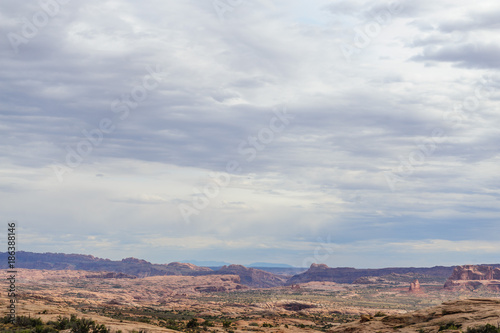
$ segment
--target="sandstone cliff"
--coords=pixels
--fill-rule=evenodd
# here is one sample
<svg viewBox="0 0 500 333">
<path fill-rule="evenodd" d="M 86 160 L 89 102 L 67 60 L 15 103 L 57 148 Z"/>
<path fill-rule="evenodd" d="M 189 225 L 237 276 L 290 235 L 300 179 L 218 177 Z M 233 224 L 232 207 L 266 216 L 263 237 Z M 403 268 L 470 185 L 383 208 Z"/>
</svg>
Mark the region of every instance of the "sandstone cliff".
<svg viewBox="0 0 500 333">
<path fill-rule="evenodd" d="M 329 332 L 350 333 L 372 333 L 377 332 L 381 333 L 404 332 L 412 333 L 417 332 L 437 332 L 444 323 L 453 323 L 460 326 L 463 332 L 469 327 L 474 327 L 480 325 L 491 324 L 497 327 L 497 322 L 500 317 L 500 300 L 494 299 L 472 299 L 468 300 L 463 300 L 446 302 L 439 306 L 428 308 L 405 314 L 376 317 L 366 316 L 355 322 L 341 325 L 342 326 L 332 328 Z M 449 331 L 452 332 L 461 332 L 459 331 Z"/>
<path fill-rule="evenodd" d="M 500 268 L 484 265 L 464 265 L 455 267 L 454 271 L 445 283 L 444 288 L 449 289 L 475 289 L 483 287 L 493 290 L 500 291 Z"/>
<path fill-rule="evenodd" d="M 410 283 L 409 292 L 417 293 L 422 291 L 421 290 L 420 284 L 418 279 L 413 282 Z"/>
<path fill-rule="evenodd" d="M 241 265 L 230 265 L 228 266 L 224 266 L 215 273 L 220 274 L 231 274 L 238 275 L 241 279 L 241 283 L 249 286 L 262 288 L 266 288 L 280 286 L 284 285 L 286 281 L 286 278 L 261 270 L 252 268 L 248 268 Z"/>
</svg>

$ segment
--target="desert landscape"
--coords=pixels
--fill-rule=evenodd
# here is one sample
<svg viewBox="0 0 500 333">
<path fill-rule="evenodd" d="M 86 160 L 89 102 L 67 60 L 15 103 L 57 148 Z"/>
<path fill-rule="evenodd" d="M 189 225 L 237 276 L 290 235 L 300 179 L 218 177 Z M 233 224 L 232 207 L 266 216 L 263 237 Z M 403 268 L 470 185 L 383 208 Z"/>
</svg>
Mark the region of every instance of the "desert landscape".
<svg viewBox="0 0 500 333">
<path fill-rule="evenodd" d="M 37 254 L 25 252 L 19 255 L 19 266 L 26 267 L 17 269 L 17 317 L 40 318 L 47 332 L 58 331 L 55 327 L 64 318 L 81 318 L 105 326 L 109 332 L 156 332 L 179 331 L 232 332 L 292 332 L 296 331 L 347 332 L 441 332 L 454 328 L 466 331 L 489 324 L 496 327 L 500 321 L 500 268 L 491 265 L 421 268 L 395 268 L 364 270 L 349 268 L 331 268 L 325 265 L 315 264 L 295 275 L 279 274 L 280 270 L 274 267 L 273 273 L 260 269 L 232 265 L 215 268 L 200 267 L 185 263 L 155 265 L 143 260 L 132 258 L 115 261 L 80 255 L 50 254 Z M 2 331 L 22 329 L 4 320 Z M 9 303 L 6 293 L 2 293 L 0 304 L 6 310 Z M 3 276 L 8 276 L 7 269 L 2 269 Z"/>
</svg>

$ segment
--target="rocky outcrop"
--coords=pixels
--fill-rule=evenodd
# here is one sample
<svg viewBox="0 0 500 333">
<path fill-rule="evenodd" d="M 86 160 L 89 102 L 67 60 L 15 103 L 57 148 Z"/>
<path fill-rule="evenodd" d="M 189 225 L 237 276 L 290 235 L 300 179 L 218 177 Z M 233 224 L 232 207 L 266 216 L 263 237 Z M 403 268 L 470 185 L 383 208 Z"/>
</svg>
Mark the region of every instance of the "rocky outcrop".
<svg viewBox="0 0 500 333">
<path fill-rule="evenodd" d="M 245 267 L 241 265 L 230 265 L 228 266 L 224 266 L 219 269 L 215 274 L 234 274 L 239 276 L 242 284 L 253 287 L 266 288 L 280 286 L 284 285 L 286 281 L 284 277 L 277 275 L 264 271 L 258 269 L 250 268 Z"/>
<path fill-rule="evenodd" d="M 421 291 L 421 289 L 420 284 L 418 279 L 413 282 L 410 283 L 409 292 L 416 293 L 422 292 Z"/>
<path fill-rule="evenodd" d="M 437 332 L 444 323 L 453 323 L 464 331 L 469 327 L 474 327 L 488 324 L 492 324 L 496 327 L 498 319 L 500 316 L 500 300 L 496 299 L 473 299 L 469 300 L 462 300 L 442 303 L 442 305 L 404 314 L 378 317 L 365 317 L 357 321 L 331 328 L 329 332 L 348 333 L 369 333 L 378 332 L 382 333 L 403 332 Z"/>
<path fill-rule="evenodd" d="M 210 268 L 206 267 L 200 267 L 192 264 L 186 263 L 173 262 L 166 265 L 165 266 L 166 271 L 166 275 L 191 275 L 195 272 L 213 272 Z"/>
<path fill-rule="evenodd" d="M 487 288 L 491 290 L 500 291 L 500 268 L 484 265 L 464 265 L 455 267 L 454 271 L 445 283 L 444 288 L 456 290 L 457 289 L 469 289 L 471 290 L 483 287 Z"/>
</svg>

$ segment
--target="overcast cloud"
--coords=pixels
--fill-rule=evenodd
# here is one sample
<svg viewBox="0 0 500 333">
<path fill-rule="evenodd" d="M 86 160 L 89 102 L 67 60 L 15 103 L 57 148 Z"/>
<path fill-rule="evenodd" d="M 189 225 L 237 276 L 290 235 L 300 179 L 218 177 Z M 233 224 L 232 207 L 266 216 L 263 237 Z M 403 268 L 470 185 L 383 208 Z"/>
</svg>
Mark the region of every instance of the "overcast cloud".
<svg viewBox="0 0 500 333">
<path fill-rule="evenodd" d="M 497 263 L 500 203 L 499 104 L 500 4 L 492 0 L 477 2 L 440 0 L 408 3 L 395 1 L 252 1 L 202 0 L 164 1 L 74 1 L 62 0 L 26 1 L 3 0 L 0 4 L 0 128 L 3 135 L 0 144 L 0 221 L 19 221 L 19 250 L 91 254 L 112 259 L 134 256 L 159 263 L 189 259 L 225 261 L 244 264 L 259 261 L 304 265 L 319 261 L 332 266 L 373 267 Z"/>
</svg>

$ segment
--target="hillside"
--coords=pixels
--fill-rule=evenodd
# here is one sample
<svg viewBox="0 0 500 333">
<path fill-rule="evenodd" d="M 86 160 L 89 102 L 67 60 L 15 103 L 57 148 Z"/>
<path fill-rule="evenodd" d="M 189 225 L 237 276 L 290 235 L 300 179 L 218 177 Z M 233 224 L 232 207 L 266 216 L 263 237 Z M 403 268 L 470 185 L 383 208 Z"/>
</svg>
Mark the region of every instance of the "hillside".
<svg viewBox="0 0 500 333">
<path fill-rule="evenodd" d="M 470 299 L 445 302 L 441 305 L 420 310 L 405 314 L 385 316 L 362 316 L 360 320 L 332 328 L 330 332 L 347 333 L 355 332 L 358 333 L 371 333 L 376 332 L 380 333 L 399 332 L 434 332 L 443 331 L 443 327 L 454 325 L 464 331 L 470 327 L 472 328 L 489 324 L 496 327 L 500 317 L 500 300 L 496 299 Z M 461 332 L 457 330 L 450 330 L 449 332 Z"/>
<path fill-rule="evenodd" d="M 127 258 L 120 261 L 113 261 L 109 259 L 98 258 L 91 255 L 52 253 L 36 253 L 20 251 L 17 254 L 17 268 L 52 270 L 80 270 L 96 272 L 113 272 L 141 278 L 151 276 L 195 276 L 218 275 L 239 275 L 242 283 L 248 286 L 262 288 L 280 286 L 287 282 L 285 277 L 253 268 L 249 268 L 239 265 L 222 266 L 217 272 L 207 267 L 201 267 L 188 263 L 183 263 L 175 262 L 167 264 L 153 264 L 145 260 L 134 258 Z M 7 269 L 7 260 L 4 259 L 0 265 L 0 269 Z M 6 253 L 0 253 L 0 257 L 6 257 Z"/>
<path fill-rule="evenodd" d="M 287 278 L 280 276 L 261 270 L 252 268 L 248 268 L 241 265 L 230 265 L 228 266 L 224 266 L 216 272 L 219 274 L 229 274 L 236 275 L 240 276 L 242 284 L 249 286 L 261 288 L 266 288 L 280 286 L 285 285 Z"/>
<path fill-rule="evenodd" d="M 394 274 L 404 274 L 411 273 L 422 274 L 447 278 L 453 273 L 453 267 L 436 266 L 431 268 L 416 268 L 412 267 L 402 268 L 365 269 L 359 269 L 346 267 L 338 268 L 331 268 L 323 264 L 312 264 L 310 268 L 305 272 L 294 276 L 287 281 L 287 285 L 310 282 L 313 281 L 324 281 L 340 283 L 352 283 L 357 279 L 363 277 L 376 277 Z"/>
</svg>

